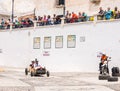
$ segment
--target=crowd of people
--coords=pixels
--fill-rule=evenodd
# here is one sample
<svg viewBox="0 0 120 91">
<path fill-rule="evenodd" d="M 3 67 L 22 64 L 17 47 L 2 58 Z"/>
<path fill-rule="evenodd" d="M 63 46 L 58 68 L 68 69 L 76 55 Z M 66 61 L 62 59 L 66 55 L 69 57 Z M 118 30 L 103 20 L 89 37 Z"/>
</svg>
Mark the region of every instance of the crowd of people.
<svg viewBox="0 0 120 91">
<path fill-rule="evenodd" d="M 110 6 L 109 8 L 108 6 L 107 10 L 103 10 L 103 8 L 101 6 L 99 9 L 98 16 L 98 20 L 104 20 L 115 19 L 119 19 L 120 17 L 120 9 L 119 11 L 117 7 L 115 7 L 114 10 L 111 10 Z"/>
<path fill-rule="evenodd" d="M 19 20 L 15 20 L 12 25 L 13 28 L 19 28 L 28 27 L 32 27 L 34 26 L 34 22 L 32 21 L 37 21 L 37 26 L 52 25 L 61 24 L 61 19 L 63 16 L 64 15 L 59 15 L 53 14 L 53 16 L 48 15 L 40 16 L 36 17 L 38 16 L 36 16 L 35 15 L 33 19 L 28 18 Z M 93 21 L 94 19 L 93 17 L 93 19 L 84 12 L 78 12 L 78 14 L 77 14 L 73 12 L 66 11 L 65 19 L 65 23 L 71 23 L 78 22 Z M 107 9 L 108 10 L 103 10 L 102 6 L 101 8 L 100 6 L 99 11 L 97 15 L 97 19 L 100 20 L 104 20 L 115 19 L 119 19 L 120 17 L 120 9 L 119 11 L 117 7 L 115 7 L 114 10 L 111 10 L 109 6 Z M 11 20 L 10 19 L 6 20 L 2 19 L 1 18 L 0 29 L 10 29 L 10 24 Z"/>
<path fill-rule="evenodd" d="M 34 25 L 33 20 L 32 20 L 28 18 L 24 19 L 22 19 L 18 21 L 19 20 L 15 20 L 12 25 L 13 28 L 18 28 L 29 27 L 33 27 Z M 1 20 L 0 29 L 10 29 L 11 19 L 6 20 L 2 19 Z"/>
</svg>

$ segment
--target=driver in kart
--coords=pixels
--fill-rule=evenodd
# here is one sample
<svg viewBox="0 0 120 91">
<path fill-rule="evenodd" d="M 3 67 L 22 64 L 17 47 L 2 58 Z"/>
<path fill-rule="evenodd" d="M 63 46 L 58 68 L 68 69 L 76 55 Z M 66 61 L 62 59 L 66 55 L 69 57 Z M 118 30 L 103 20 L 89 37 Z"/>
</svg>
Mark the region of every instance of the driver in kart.
<svg viewBox="0 0 120 91">
<path fill-rule="evenodd" d="M 35 58 L 34 69 L 40 69 L 38 68 L 42 69 L 42 67 L 43 66 L 39 65 L 39 61 L 36 59 Z"/>
<path fill-rule="evenodd" d="M 99 65 L 100 74 L 102 74 L 102 65 L 107 61 L 108 57 L 108 56 L 105 55 L 107 54 L 101 54 L 100 59 L 101 57 Z"/>
</svg>

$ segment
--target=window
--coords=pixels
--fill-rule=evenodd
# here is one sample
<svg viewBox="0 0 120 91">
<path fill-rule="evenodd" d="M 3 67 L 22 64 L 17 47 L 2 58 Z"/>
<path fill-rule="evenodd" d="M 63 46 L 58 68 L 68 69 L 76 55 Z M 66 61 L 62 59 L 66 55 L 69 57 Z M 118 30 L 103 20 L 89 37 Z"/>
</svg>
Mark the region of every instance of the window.
<svg viewBox="0 0 120 91">
<path fill-rule="evenodd" d="M 40 37 L 34 37 L 33 42 L 33 48 L 36 49 L 40 49 Z"/>
<path fill-rule="evenodd" d="M 63 36 L 56 36 L 55 39 L 55 48 L 63 48 Z"/>
<path fill-rule="evenodd" d="M 67 47 L 70 48 L 75 48 L 76 44 L 76 35 L 68 35 L 67 40 Z"/>
<path fill-rule="evenodd" d="M 44 49 L 50 49 L 51 47 L 51 37 L 44 37 Z"/>
</svg>

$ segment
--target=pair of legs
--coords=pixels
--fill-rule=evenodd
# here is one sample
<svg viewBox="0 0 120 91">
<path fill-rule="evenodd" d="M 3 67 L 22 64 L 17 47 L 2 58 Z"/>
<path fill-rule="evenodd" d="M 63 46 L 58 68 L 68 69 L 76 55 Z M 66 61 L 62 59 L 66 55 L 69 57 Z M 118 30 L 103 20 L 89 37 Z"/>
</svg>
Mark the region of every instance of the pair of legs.
<svg viewBox="0 0 120 91">
<path fill-rule="evenodd" d="M 102 74 L 102 67 L 103 63 L 101 62 L 100 61 L 99 66 L 100 74 Z M 107 69 L 107 73 L 109 74 L 109 70 L 107 65 L 107 68 L 104 69 Z"/>
</svg>

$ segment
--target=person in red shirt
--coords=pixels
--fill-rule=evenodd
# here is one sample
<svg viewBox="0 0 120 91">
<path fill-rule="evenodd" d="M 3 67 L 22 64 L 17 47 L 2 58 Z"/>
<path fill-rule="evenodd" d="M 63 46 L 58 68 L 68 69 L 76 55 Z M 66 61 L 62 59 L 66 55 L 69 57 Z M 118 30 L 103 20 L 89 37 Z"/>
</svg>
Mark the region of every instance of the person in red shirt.
<svg viewBox="0 0 120 91">
<path fill-rule="evenodd" d="M 72 13 L 72 22 L 77 22 L 78 20 L 78 15 L 73 12 Z"/>
<path fill-rule="evenodd" d="M 102 75 L 102 65 L 103 65 L 105 61 L 107 61 L 108 58 L 109 57 L 104 54 L 102 54 L 101 57 L 100 61 L 101 61 L 99 64 L 100 75 L 101 73 Z"/>
</svg>

